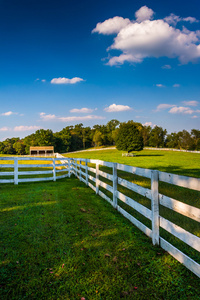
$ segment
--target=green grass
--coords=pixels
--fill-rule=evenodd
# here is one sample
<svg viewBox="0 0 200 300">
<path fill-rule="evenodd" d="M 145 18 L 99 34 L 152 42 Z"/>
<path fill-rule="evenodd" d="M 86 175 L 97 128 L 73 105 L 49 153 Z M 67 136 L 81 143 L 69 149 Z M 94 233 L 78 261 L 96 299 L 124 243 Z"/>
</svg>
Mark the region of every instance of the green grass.
<svg viewBox="0 0 200 300">
<path fill-rule="evenodd" d="M 161 299 L 200 299 L 200 280 L 188 270 L 160 248 L 152 245 L 151 240 L 116 211 L 104 200 L 98 196 L 90 189 L 76 179 L 72 178 L 55 182 L 29 183 L 16 186 L 10 184 L 0 185 L 0 234 L 1 238 L 0 247 L 0 299 L 69 299 L 74 300 L 83 298 L 88 299 Z"/>
<path fill-rule="evenodd" d="M 68 156 L 72 157 L 93 158 L 112 162 L 116 162 L 128 165 L 145 168 L 155 169 L 166 172 L 189 176 L 200 177 L 200 154 L 168 151 L 159 151 L 145 150 L 138 153 L 136 157 L 122 157 L 122 151 L 112 150 L 103 150 L 105 151 L 100 151 L 73 153 Z M 199 192 L 165 183 L 159 181 L 159 191 L 160 193 L 195 207 L 200 208 L 200 192 Z M 193 234 L 200 237 L 200 229 L 199 222 L 193 220 L 160 205 L 160 215 Z M 200 257 L 199 252 L 195 250 L 166 231 L 160 228 L 160 236 L 164 238 L 173 245 L 182 251 L 200 264 Z M 151 183 L 149 179 L 124 172 L 118 171 L 118 176 L 149 189 L 151 188 Z M 131 191 L 119 185 L 118 186 L 118 190 L 151 210 L 151 202 L 149 199 Z M 118 199 L 118 204 L 141 222 L 150 228 L 151 228 L 151 221 L 140 214 Z M 100 167 L 100 169 L 112 174 L 112 168 Z M 102 188 L 99 189 L 112 199 L 112 194 Z M 100 180 L 104 181 L 112 186 L 112 182 L 100 176 Z M 91 172 L 90 174 L 94 176 Z"/>
<path fill-rule="evenodd" d="M 140 152 L 136 153 L 136 157 L 122 157 L 123 151 L 119 151 L 114 149 L 115 150 L 91 151 L 85 151 L 77 153 L 73 153 L 65 154 L 66 157 L 71 157 L 76 158 L 80 157 L 85 158 L 90 158 L 103 160 L 105 161 L 116 162 L 137 167 L 160 170 L 160 171 L 172 173 L 182 175 L 200 178 L 200 153 L 194 153 L 176 152 L 170 151 L 148 150 L 144 150 Z"/>
</svg>

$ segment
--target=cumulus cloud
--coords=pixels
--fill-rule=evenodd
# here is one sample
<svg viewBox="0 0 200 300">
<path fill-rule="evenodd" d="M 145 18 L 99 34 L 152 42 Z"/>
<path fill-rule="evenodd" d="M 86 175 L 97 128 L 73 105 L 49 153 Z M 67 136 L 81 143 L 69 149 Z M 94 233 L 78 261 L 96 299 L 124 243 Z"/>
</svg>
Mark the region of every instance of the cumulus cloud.
<svg viewBox="0 0 200 300">
<path fill-rule="evenodd" d="M 186 114 L 193 114 L 194 112 L 195 111 L 188 107 L 180 107 L 182 106 L 178 107 L 176 106 L 172 108 L 171 108 L 169 112 L 169 113 L 174 114 L 179 114 L 177 113 Z"/>
<path fill-rule="evenodd" d="M 199 102 L 194 100 L 190 100 L 192 101 L 182 101 L 185 105 L 192 106 L 197 106 Z"/>
<path fill-rule="evenodd" d="M 105 119 L 105 117 L 93 115 L 82 116 L 78 116 L 62 117 L 50 114 L 47 114 L 43 112 L 39 114 L 41 115 L 40 116 L 43 121 L 50 121 L 52 120 L 64 122 L 83 121 L 88 120 L 101 119 Z"/>
<path fill-rule="evenodd" d="M 195 115 L 190 118 L 194 119 L 199 117 Z"/>
<path fill-rule="evenodd" d="M 32 131 L 37 130 L 42 128 L 39 126 L 26 126 L 20 125 L 22 126 L 16 126 L 14 127 L 14 131 L 18 132 L 25 131 Z"/>
<path fill-rule="evenodd" d="M 156 125 L 151 122 L 147 122 L 141 125 L 146 126 L 155 127 Z"/>
<path fill-rule="evenodd" d="M 41 112 L 40 115 L 41 119 L 45 120 L 46 121 L 52 120 L 56 118 L 56 116 L 51 114 L 47 114 L 43 112 Z"/>
<path fill-rule="evenodd" d="M 73 108 L 75 109 L 71 109 L 70 112 L 73 113 L 91 113 L 95 110 L 97 110 L 97 109 L 83 108 L 79 109 Z"/>
<path fill-rule="evenodd" d="M 118 112 L 132 110 L 132 108 L 128 106 L 124 105 L 119 105 L 114 104 L 110 105 L 111 106 L 105 108 L 104 111 L 109 112 Z"/>
<path fill-rule="evenodd" d="M 115 16 L 117 17 L 111 18 L 107 20 L 102 23 L 98 23 L 94 29 L 93 28 L 92 33 L 98 32 L 98 33 L 107 35 L 117 33 L 123 28 L 127 26 L 127 25 L 131 23 L 131 21 L 127 18 L 125 19 L 121 17 Z"/>
<path fill-rule="evenodd" d="M 160 83 L 157 83 L 156 86 L 159 87 L 164 87 L 166 86 Z"/>
<path fill-rule="evenodd" d="M 117 50 L 122 52 L 118 56 L 110 57 L 109 55 L 108 65 L 120 65 L 127 61 L 128 62 L 141 63 L 145 58 L 149 57 L 160 58 L 158 57 L 178 58 L 181 63 L 185 64 L 191 61 L 194 61 L 200 58 L 200 31 L 188 31 L 185 27 L 181 30 L 174 27 L 178 21 L 197 22 L 197 21 L 194 17 L 181 18 L 172 14 L 164 19 L 152 20 L 154 12 L 149 8 L 144 6 L 135 13 L 136 20 L 124 19 L 120 17 L 116 17 L 97 24 L 97 25 L 93 32 L 104 34 L 116 34 L 112 45 L 107 49 L 108 51 Z"/>
<path fill-rule="evenodd" d="M 154 14 L 153 10 L 147 7 L 148 6 L 144 6 L 142 7 L 137 11 L 136 11 L 135 15 L 136 19 L 136 23 L 137 22 L 139 23 L 144 21 L 146 20 L 150 20 L 152 19 Z"/>
<path fill-rule="evenodd" d="M 162 66 L 162 69 L 171 69 L 172 68 L 171 65 L 166 65 Z"/>
<path fill-rule="evenodd" d="M 105 119 L 105 117 L 93 115 L 89 115 L 85 116 L 80 116 L 64 117 L 60 117 L 57 119 L 63 122 L 69 122 L 80 121 L 95 120 L 95 119 L 98 120 Z"/>
<path fill-rule="evenodd" d="M 7 127 L 3 127 L 1 128 L 0 129 L 1 132 L 9 131 L 11 129 Z"/>
<path fill-rule="evenodd" d="M 63 77 L 64 78 L 58 77 L 60 78 L 54 78 L 51 80 L 51 84 L 74 84 L 80 82 L 85 80 L 79 77 L 75 77 L 71 79 Z"/>
<path fill-rule="evenodd" d="M 159 104 L 156 109 L 155 111 L 158 112 L 162 110 L 164 110 L 175 106 L 177 105 L 167 104 Z"/>
<path fill-rule="evenodd" d="M 18 113 L 10 111 L 4 113 L 2 113 L 1 116 L 10 116 L 15 114 L 19 114 Z"/>
<path fill-rule="evenodd" d="M 181 17 L 176 15 L 172 13 L 171 14 L 163 19 L 169 24 L 175 25 L 179 22 L 183 21 L 191 23 L 199 22 L 196 18 L 192 17 L 181 18 Z"/>
</svg>

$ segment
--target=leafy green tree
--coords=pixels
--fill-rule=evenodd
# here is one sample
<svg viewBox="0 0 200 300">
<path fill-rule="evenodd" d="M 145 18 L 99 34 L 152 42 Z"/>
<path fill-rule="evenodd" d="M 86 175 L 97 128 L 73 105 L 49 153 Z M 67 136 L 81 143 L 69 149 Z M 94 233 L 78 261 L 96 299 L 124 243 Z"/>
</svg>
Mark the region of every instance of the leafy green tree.
<svg viewBox="0 0 200 300">
<path fill-rule="evenodd" d="M 192 129 L 191 131 L 191 135 L 193 139 L 195 144 L 195 148 L 196 150 L 200 150 L 200 130 Z"/>
<path fill-rule="evenodd" d="M 17 155 L 22 155 L 26 154 L 25 147 L 25 145 L 24 145 L 22 140 L 20 140 L 16 141 L 13 145 L 13 149 L 14 148 Z"/>
<path fill-rule="evenodd" d="M 95 145 L 95 146 L 99 146 L 103 145 L 103 134 L 98 130 L 96 130 L 94 136 L 93 137 L 93 141 Z"/>
<path fill-rule="evenodd" d="M 129 152 L 128 153 L 132 151 L 141 151 L 143 148 L 143 138 L 138 128 L 138 124 L 133 122 L 134 121 L 129 121 L 126 123 L 121 123 L 119 129 L 118 134 L 116 140 L 116 146 L 118 150 L 121 150 Z"/>
<path fill-rule="evenodd" d="M 157 147 L 164 147 L 165 145 L 165 137 L 167 133 L 166 129 L 161 128 L 163 127 L 155 126 L 151 131 L 149 141 L 149 146 L 155 147 L 159 148 Z"/>
</svg>

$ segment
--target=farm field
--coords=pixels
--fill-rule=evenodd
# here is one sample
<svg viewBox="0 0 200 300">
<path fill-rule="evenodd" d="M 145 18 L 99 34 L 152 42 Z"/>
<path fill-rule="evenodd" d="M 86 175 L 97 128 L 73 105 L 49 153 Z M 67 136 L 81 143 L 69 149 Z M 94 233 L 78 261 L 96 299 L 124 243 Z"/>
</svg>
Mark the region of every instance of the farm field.
<svg viewBox="0 0 200 300">
<path fill-rule="evenodd" d="M 67 157 L 80 158 L 78 157 L 87 158 L 99 159 L 105 161 L 116 162 L 137 167 L 160 170 L 160 171 L 182 175 L 200 178 L 200 153 L 190 153 L 180 152 L 152 150 L 144 150 L 136 153 L 136 157 L 122 157 L 122 153 L 126 153 L 124 151 L 120 151 L 113 149 L 114 150 L 84 151 L 76 153 L 63 154 Z"/>
<path fill-rule="evenodd" d="M 27 183 L 16 186 L 8 184 L 0 185 L 0 234 L 1 238 L 0 249 L 1 260 L 0 275 L 0 299 L 82 299 L 118 299 L 200 299 L 200 279 L 194 275 L 159 247 L 154 247 L 149 238 L 116 211 L 104 200 L 98 196 L 89 188 L 73 177 L 53 182 Z"/>
</svg>

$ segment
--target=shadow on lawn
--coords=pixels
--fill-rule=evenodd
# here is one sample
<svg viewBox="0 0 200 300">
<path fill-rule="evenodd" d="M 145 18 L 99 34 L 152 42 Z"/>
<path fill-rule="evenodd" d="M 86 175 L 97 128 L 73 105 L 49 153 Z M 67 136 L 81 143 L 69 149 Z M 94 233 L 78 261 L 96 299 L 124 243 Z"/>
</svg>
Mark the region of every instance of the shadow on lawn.
<svg viewBox="0 0 200 300">
<path fill-rule="evenodd" d="M 154 247 L 150 239 L 115 210 L 104 200 L 98 196 L 90 189 L 76 179 L 72 178 L 54 183 L 40 183 L 41 189 L 35 198 L 36 189 L 39 184 L 31 184 L 31 195 L 29 200 L 27 199 L 29 192 L 17 202 L 23 201 L 24 209 L 7 211 L 5 218 L 8 222 L 4 224 L 2 251 L 3 258 L 2 279 L 0 294 L 6 299 L 18 299 L 24 297 L 24 299 L 80 299 L 84 297 L 88 299 L 148 299 L 164 299 L 185 299 L 191 295 L 200 295 L 198 288 L 199 280 L 189 271 L 159 247 Z M 34 205 L 26 209 L 25 201 L 37 201 Z M 16 187 L 12 187 L 14 204 L 16 205 L 15 194 Z M 26 190 L 25 185 L 20 185 L 17 190 Z M 50 205 L 41 205 L 48 199 Z M 38 203 L 38 196 L 42 200 Z"/>
</svg>

